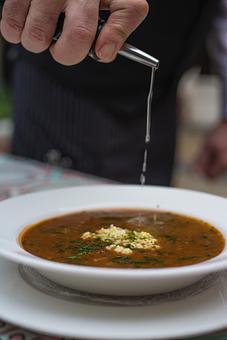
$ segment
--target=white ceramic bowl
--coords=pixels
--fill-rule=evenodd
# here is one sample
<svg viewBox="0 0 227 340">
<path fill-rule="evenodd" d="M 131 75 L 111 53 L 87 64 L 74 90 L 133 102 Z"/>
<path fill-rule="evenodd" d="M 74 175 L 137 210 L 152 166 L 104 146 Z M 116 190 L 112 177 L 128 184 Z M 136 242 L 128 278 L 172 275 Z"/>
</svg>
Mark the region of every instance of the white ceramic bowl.
<svg viewBox="0 0 227 340">
<path fill-rule="evenodd" d="M 221 231 L 227 240 L 227 200 L 213 195 L 185 190 L 155 187 L 107 185 L 104 186 L 77 187 L 30 194 L 4 201 L 0 203 L 0 255 L 14 262 L 35 268 L 44 275 L 50 279 L 65 286 L 93 293 L 117 295 L 144 295 L 165 292 L 181 288 L 194 282 L 209 273 L 227 269 L 227 246 L 220 255 L 208 261 L 193 265 L 173 268 L 149 269 L 116 269 L 100 268 L 63 264 L 52 262 L 33 256 L 22 249 L 18 243 L 18 236 L 24 227 L 28 225 L 50 217 L 83 210 L 102 208 L 144 208 L 166 210 L 187 215 L 201 219 L 211 224 Z"/>
</svg>

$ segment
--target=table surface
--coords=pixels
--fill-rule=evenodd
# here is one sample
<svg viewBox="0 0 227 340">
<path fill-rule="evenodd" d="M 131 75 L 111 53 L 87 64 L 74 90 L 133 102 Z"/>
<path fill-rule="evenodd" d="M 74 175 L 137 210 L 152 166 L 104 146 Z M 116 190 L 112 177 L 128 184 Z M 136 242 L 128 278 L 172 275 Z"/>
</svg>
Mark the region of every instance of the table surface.
<svg viewBox="0 0 227 340">
<path fill-rule="evenodd" d="M 17 158 L 6 155 L 0 155 L 0 200 L 3 200 L 7 198 L 26 193 L 56 188 L 75 186 L 109 183 L 109 181 L 72 171 L 61 169 L 38 163 L 39 162 L 30 161 Z M 38 335 L 6 323 L 0 320 L 0 340 L 59 340 L 59 339 L 42 335 Z M 227 340 L 227 331 L 220 334 L 220 335 L 195 338 L 198 340 L 204 340 L 208 338 L 216 340 Z"/>
</svg>

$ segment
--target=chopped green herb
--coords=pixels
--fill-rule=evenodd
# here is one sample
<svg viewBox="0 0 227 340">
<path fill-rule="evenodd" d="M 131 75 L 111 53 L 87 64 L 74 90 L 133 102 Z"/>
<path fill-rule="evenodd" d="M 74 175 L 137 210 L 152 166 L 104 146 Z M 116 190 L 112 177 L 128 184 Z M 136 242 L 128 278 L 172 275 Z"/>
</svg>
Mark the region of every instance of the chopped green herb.
<svg viewBox="0 0 227 340">
<path fill-rule="evenodd" d="M 93 242 L 92 243 L 81 246 L 78 250 L 78 253 L 79 255 L 83 255 L 100 250 L 104 248 L 109 244 L 108 242 L 104 242 L 99 240 L 97 240 Z"/>
<path fill-rule="evenodd" d="M 96 251 L 98 249 L 91 245 L 86 245 L 81 247 L 80 247 L 78 252 L 80 255 L 84 255 L 89 253 L 92 252 Z"/>
<path fill-rule="evenodd" d="M 162 260 L 157 258 L 151 257 L 144 257 L 140 260 L 135 260 L 128 256 L 117 256 L 113 258 L 112 257 L 112 262 L 118 263 L 121 264 L 130 264 L 136 266 L 143 265 L 141 264 L 156 263 L 162 263 Z"/>
<path fill-rule="evenodd" d="M 134 242 L 136 240 L 136 236 L 134 232 L 135 231 L 129 231 L 128 234 L 128 239 L 130 242 Z"/>
<path fill-rule="evenodd" d="M 177 258 L 177 261 L 184 261 L 196 259 L 199 257 L 197 256 L 191 256 L 189 257 L 185 257 Z"/>
<path fill-rule="evenodd" d="M 112 258 L 112 262 L 118 263 L 121 264 L 131 264 L 133 260 L 128 256 L 117 256 Z"/>
<path fill-rule="evenodd" d="M 81 245 L 83 242 L 84 241 L 78 240 L 70 240 L 69 243 L 75 245 Z"/>
<path fill-rule="evenodd" d="M 66 258 L 69 259 L 74 260 L 80 258 L 77 256 L 70 256 Z"/>
</svg>

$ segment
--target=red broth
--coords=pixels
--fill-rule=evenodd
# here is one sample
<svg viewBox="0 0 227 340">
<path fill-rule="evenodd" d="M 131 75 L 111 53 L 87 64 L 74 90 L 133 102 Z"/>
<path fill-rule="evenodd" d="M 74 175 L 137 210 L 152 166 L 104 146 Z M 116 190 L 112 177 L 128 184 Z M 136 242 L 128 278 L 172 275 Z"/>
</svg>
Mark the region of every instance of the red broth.
<svg viewBox="0 0 227 340">
<path fill-rule="evenodd" d="M 115 268 L 157 268 L 174 267 L 190 265 L 209 260 L 221 253 L 225 245 L 225 241 L 223 236 L 216 228 L 209 224 L 194 218 L 167 212 L 161 212 L 145 210 L 123 210 L 117 209 L 115 210 L 85 211 L 53 218 L 42 221 L 34 225 L 28 227 L 20 234 L 20 241 L 23 248 L 30 253 L 34 255 L 51 261 L 76 265 Z M 104 240 L 99 236 L 98 232 L 101 228 L 105 229 L 109 229 L 111 225 L 117 228 L 118 231 L 122 229 L 124 234 L 127 234 L 128 239 L 124 242 L 124 246 L 119 245 L 118 250 L 123 248 L 123 252 L 116 252 L 117 249 L 112 240 L 108 238 Z M 137 235 L 149 235 L 156 239 L 156 247 L 151 249 L 137 248 L 142 244 L 135 241 Z M 84 235 L 93 235 L 93 238 L 84 238 Z M 130 249 L 125 252 L 125 248 Z M 148 234 L 140 234 L 144 232 Z"/>
</svg>

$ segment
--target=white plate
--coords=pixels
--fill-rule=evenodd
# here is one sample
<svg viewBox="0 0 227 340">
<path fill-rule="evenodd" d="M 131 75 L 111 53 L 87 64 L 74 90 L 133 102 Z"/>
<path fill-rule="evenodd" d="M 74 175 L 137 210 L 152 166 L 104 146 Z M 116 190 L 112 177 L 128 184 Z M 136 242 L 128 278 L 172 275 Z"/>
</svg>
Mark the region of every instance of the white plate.
<svg viewBox="0 0 227 340">
<path fill-rule="evenodd" d="M 200 335 L 227 327 L 227 273 L 223 273 L 213 286 L 199 295 L 176 302 L 171 302 L 149 307 L 112 307 L 97 305 L 92 305 L 74 302 L 72 303 L 54 298 L 37 291 L 25 283 L 19 275 L 17 265 L 1 259 L 0 264 L 0 318 L 17 325 L 34 331 L 51 335 L 84 339 L 115 340 L 135 339 L 143 340 L 174 339 Z"/>
<path fill-rule="evenodd" d="M 191 284 L 207 274 L 227 269 L 227 247 L 216 257 L 198 264 L 172 268 L 150 269 L 123 269 L 101 268 L 62 264 L 41 259 L 26 252 L 18 245 L 17 240 L 19 233 L 25 226 L 49 217 L 71 212 L 99 208 L 146 208 L 166 210 L 173 211 L 202 219 L 217 227 L 227 240 L 227 199 L 212 195 L 185 190 L 155 187 L 107 185 L 103 186 L 94 186 L 70 188 L 31 194 L 0 202 L 1 229 L 0 227 L 0 255 L 14 262 L 26 265 L 35 268 L 50 279 L 65 286 L 87 292 L 111 295 L 146 295 L 160 293 L 178 289 Z"/>
</svg>

